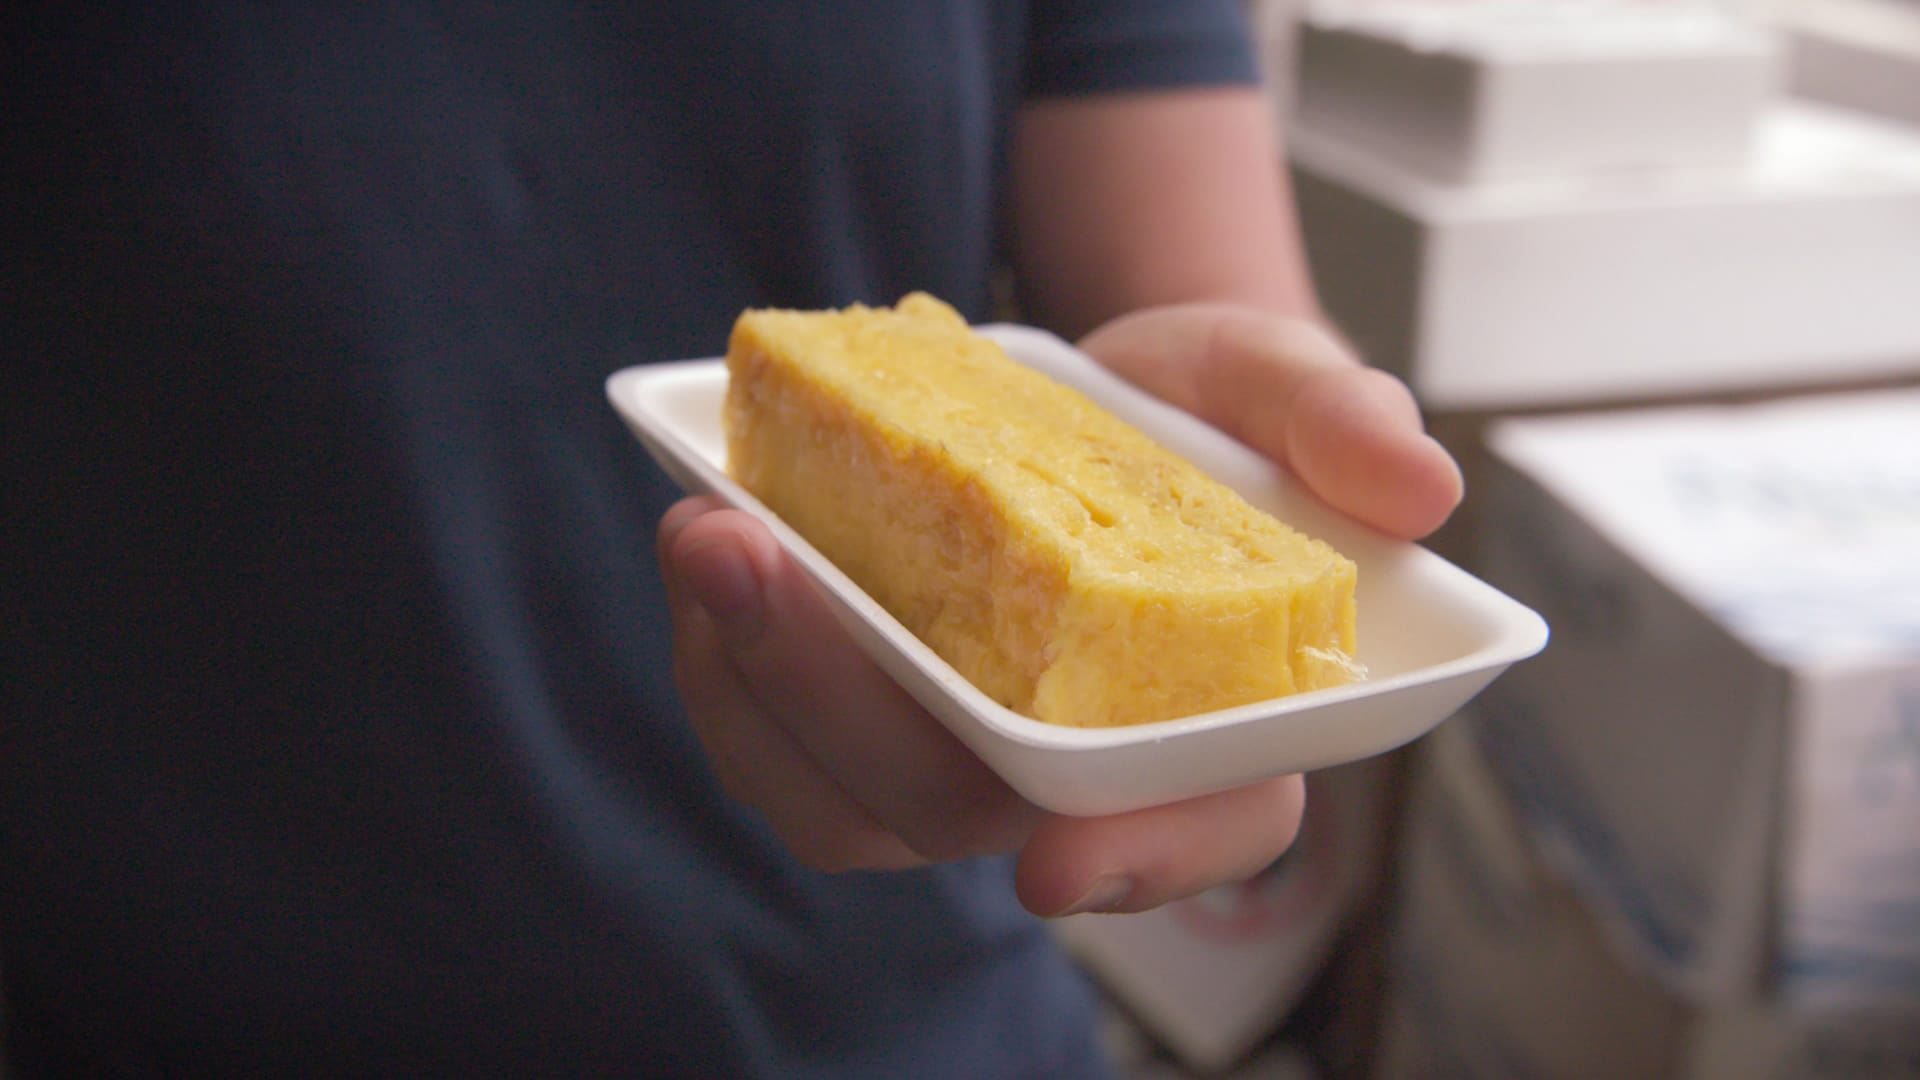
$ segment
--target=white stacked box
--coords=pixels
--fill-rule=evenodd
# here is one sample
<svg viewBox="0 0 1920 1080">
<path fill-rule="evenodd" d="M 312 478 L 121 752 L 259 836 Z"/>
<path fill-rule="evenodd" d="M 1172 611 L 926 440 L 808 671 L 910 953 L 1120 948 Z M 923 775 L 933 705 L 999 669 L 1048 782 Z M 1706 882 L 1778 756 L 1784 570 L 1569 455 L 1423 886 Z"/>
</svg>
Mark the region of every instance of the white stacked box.
<svg viewBox="0 0 1920 1080">
<path fill-rule="evenodd" d="M 1778 5 L 1778 25 L 1786 43 L 1787 85 L 1798 95 L 1878 115 L 1920 128 L 1920 4 L 1909 0 L 1793 0 Z"/>
<path fill-rule="evenodd" d="M 1743 159 L 1756 121 L 1776 82 L 1776 44 L 1768 31 L 1705 5 L 1521 0 L 1482 2 L 1349 2 L 1312 5 L 1298 30 L 1299 121 L 1441 181 L 1474 182 L 1585 174 L 1616 169 L 1733 163 Z"/>
<path fill-rule="evenodd" d="M 1307 243 L 1327 309 L 1373 361 L 1405 377 L 1430 410 L 1485 412 L 1845 383 L 1920 373 L 1920 131 L 1855 112 L 1777 96 L 1778 39 L 1717 4 L 1620 0 L 1462 0 L 1451 2 L 1321 1 L 1297 27 L 1298 109 L 1287 130 Z"/>
<path fill-rule="evenodd" d="M 1463 186 L 1437 182 L 1329 132 L 1303 125 L 1292 135 L 1291 152 L 1308 249 L 1326 306 L 1371 360 L 1404 377 L 1429 408 L 1462 411 L 1573 404 L 1835 383 L 1920 374 L 1920 133 L 1838 110 L 1786 103 L 1764 113 L 1751 158 L 1740 167 L 1663 169 Z"/>
</svg>

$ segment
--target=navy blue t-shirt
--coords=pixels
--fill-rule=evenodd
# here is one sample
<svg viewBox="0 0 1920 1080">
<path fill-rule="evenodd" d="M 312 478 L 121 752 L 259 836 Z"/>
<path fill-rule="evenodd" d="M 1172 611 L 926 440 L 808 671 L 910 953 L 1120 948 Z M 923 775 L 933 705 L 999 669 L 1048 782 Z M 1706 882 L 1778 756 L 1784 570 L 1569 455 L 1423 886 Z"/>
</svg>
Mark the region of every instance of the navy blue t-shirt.
<svg viewBox="0 0 1920 1080">
<path fill-rule="evenodd" d="M 1253 78 L 1234 0 L 1049 0 L 978 2 L 711 0 L 695 4 L 262 4 L 13 7 L 6 36 L 4 305 L 0 519 L 0 960 L 12 1066 L 34 1074 L 1081 1076 L 1099 1073 L 1083 986 L 1013 899 L 1004 859 L 902 873 L 819 876 L 792 863 L 761 825 L 720 796 L 676 705 L 651 530 L 675 495 L 605 405 L 603 378 L 626 363 L 717 354 L 742 307 L 884 302 L 924 288 L 983 318 L 1001 242 L 1007 121 L 1023 97 Z"/>
</svg>

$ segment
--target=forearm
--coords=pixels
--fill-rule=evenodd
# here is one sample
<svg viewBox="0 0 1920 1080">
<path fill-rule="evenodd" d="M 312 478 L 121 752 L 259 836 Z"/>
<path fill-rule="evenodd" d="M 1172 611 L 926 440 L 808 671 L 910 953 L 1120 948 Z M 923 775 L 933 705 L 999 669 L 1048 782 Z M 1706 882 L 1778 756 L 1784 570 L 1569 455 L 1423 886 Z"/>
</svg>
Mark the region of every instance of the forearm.
<svg viewBox="0 0 1920 1080">
<path fill-rule="evenodd" d="M 1257 86 L 1174 90 L 1035 102 L 1022 109 L 1013 146 L 1012 254 L 1027 318 L 1075 338 L 1116 316 L 1144 308 L 1191 301 L 1229 301 L 1285 314 L 1318 317 L 1270 105 Z"/>
</svg>

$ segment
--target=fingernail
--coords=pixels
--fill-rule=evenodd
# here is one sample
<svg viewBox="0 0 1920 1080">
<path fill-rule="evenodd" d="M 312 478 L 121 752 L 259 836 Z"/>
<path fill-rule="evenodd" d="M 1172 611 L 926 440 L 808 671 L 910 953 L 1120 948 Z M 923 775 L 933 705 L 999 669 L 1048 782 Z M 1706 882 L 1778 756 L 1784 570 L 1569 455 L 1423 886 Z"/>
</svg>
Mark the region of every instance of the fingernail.
<svg viewBox="0 0 1920 1080">
<path fill-rule="evenodd" d="M 1098 877 L 1079 900 L 1057 913 L 1056 918 L 1086 913 L 1111 911 L 1125 902 L 1134 889 L 1134 882 L 1130 877 L 1119 875 Z"/>
<path fill-rule="evenodd" d="M 750 558 L 732 543 L 695 541 L 682 554 L 683 565 L 687 568 L 695 599 L 708 612 L 722 632 L 732 637 L 750 635 L 758 629 L 762 615 L 762 587 Z"/>
</svg>

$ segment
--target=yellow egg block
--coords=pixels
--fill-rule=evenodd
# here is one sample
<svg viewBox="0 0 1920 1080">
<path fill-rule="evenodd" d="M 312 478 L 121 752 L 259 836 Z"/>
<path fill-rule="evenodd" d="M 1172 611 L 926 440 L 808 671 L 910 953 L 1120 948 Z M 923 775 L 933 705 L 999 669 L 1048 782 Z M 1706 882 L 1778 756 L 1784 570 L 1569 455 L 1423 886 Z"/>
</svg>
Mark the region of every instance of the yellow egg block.
<svg viewBox="0 0 1920 1080">
<path fill-rule="evenodd" d="M 916 292 L 891 309 L 858 306 L 836 311 L 753 310 L 741 315 L 730 338 L 725 416 L 729 472 L 975 686 L 1013 711 L 1061 725 L 1099 727 L 1164 720 L 1344 683 L 1355 677 L 1355 565 L 1329 546 L 1284 525 L 1070 388 L 1013 361 L 940 300 Z"/>
</svg>

